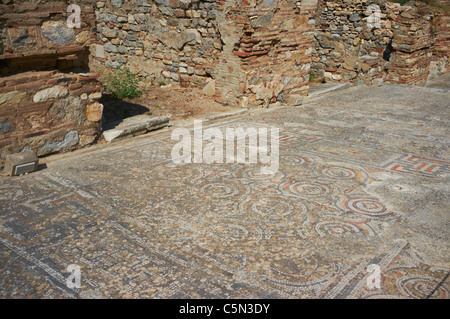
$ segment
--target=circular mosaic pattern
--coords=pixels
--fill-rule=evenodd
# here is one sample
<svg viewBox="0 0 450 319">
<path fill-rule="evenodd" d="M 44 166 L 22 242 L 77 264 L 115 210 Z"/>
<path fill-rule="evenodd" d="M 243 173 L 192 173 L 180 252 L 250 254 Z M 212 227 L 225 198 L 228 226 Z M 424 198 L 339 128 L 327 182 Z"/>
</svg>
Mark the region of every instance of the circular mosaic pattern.
<svg viewBox="0 0 450 319">
<path fill-rule="evenodd" d="M 326 195 L 331 193 L 331 188 L 327 185 L 322 183 L 316 182 L 291 182 L 293 183 L 287 182 L 289 183 L 282 184 L 281 187 L 282 190 L 296 196 L 305 197 L 312 197 Z"/>
<path fill-rule="evenodd" d="M 321 291 L 325 290 L 330 285 L 330 279 L 339 274 L 340 271 L 338 266 L 334 262 L 330 262 L 313 253 L 306 253 L 293 259 L 292 256 L 283 258 L 277 261 L 272 262 L 270 268 L 272 274 L 267 276 L 267 282 L 275 287 L 288 291 L 305 294 L 309 297 L 316 298 L 320 295 Z"/>
<path fill-rule="evenodd" d="M 275 217 L 281 217 L 289 215 L 293 212 L 294 208 L 292 204 L 277 198 L 271 197 L 266 197 L 264 198 L 259 198 L 254 202 L 250 206 L 252 211 L 261 216 L 272 218 Z"/>
<path fill-rule="evenodd" d="M 366 199 L 362 198 L 364 199 L 350 199 L 346 204 L 347 208 L 355 212 L 373 217 L 374 216 L 380 216 L 384 215 L 389 214 L 389 212 L 384 205 L 373 199 Z"/>
<path fill-rule="evenodd" d="M 356 173 L 348 168 L 340 167 L 334 166 L 336 167 L 327 167 L 323 169 L 322 170 L 322 174 L 327 177 L 335 179 L 351 180 L 356 178 Z"/>
<path fill-rule="evenodd" d="M 400 279 L 397 284 L 401 291 L 408 295 L 409 297 L 421 299 L 427 298 L 448 299 L 448 292 L 443 286 L 439 286 L 439 282 L 431 278 L 421 277 L 414 277 L 408 276 Z"/>
<path fill-rule="evenodd" d="M 293 165 L 297 166 L 307 164 L 305 163 L 310 162 L 312 161 L 308 158 L 303 156 L 293 155 L 286 155 L 282 154 L 281 157 L 282 163 L 288 165 Z"/>
<path fill-rule="evenodd" d="M 239 194 L 239 190 L 233 187 L 228 184 L 222 183 L 211 183 L 213 184 L 208 184 L 203 186 L 200 188 L 201 192 L 206 193 L 212 197 L 215 198 L 227 198 L 232 197 L 238 194 Z"/>
<path fill-rule="evenodd" d="M 240 170 L 237 175 L 239 178 L 243 178 L 249 180 L 258 182 L 261 181 L 269 181 L 276 177 L 279 179 L 283 178 L 285 176 L 282 172 L 278 170 L 276 173 L 266 174 L 262 173 L 261 170 L 263 167 L 267 168 L 270 166 L 266 165 L 260 165 L 262 166 L 257 165 L 259 166 L 247 166 Z"/>
<path fill-rule="evenodd" d="M 314 228 L 317 233 L 321 236 L 329 235 L 334 236 L 342 236 L 347 235 L 351 233 L 356 233 L 360 231 L 360 229 L 354 225 L 349 223 L 342 222 L 336 221 L 326 221 L 322 222 L 319 222 L 314 225 Z"/>
<path fill-rule="evenodd" d="M 142 209 L 147 203 L 152 200 L 151 197 L 147 198 L 145 203 L 142 199 L 143 192 L 137 192 L 138 186 L 134 185 L 130 183 L 128 191 L 124 194 L 122 190 L 117 187 L 117 186 L 112 179 L 111 183 L 105 184 L 101 188 L 96 191 L 97 195 L 101 198 L 109 198 L 114 207 L 120 207 L 129 209 L 131 211 L 138 211 Z"/>
<path fill-rule="evenodd" d="M 193 181 L 203 177 L 203 173 L 200 169 L 195 167 L 191 165 L 179 165 L 171 164 L 167 165 L 157 172 L 156 177 L 162 181 L 167 180 L 175 181 L 178 180 L 186 180 Z"/>
<path fill-rule="evenodd" d="M 213 226 L 213 234 L 220 238 L 224 240 L 237 240 L 247 238 L 249 237 L 250 232 L 243 226 L 235 224 L 229 224 L 225 225 L 217 225 Z"/>
<path fill-rule="evenodd" d="M 309 277 L 316 272 L 320 265 L 320 261 L 313 253 L 308 253 L 297 258 L 295 259 L 285 259 L 275 262 L 271 266 L 271 270 L 273 274 L 280 278 L 290 279 L 293 277 Z"/>
</svg>

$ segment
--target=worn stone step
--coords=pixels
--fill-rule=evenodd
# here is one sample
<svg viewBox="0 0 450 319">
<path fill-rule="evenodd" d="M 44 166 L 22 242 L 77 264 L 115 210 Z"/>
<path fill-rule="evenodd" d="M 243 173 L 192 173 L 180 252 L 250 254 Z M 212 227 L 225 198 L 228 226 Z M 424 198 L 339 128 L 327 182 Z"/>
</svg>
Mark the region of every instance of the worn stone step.
<svg viewBox="0 0 450 319">
<path fill-rule="evenodd" d="M 170 119 L 169 115 L 160 116 L 152 115 L 139 115 L 127 118 L 120 121 L 111 122 L 106 124 L 103 136 L 108 143 L 118 138 L 130 135 L 137 135 L 158 129 L 162 128 L 168 125 Z"/>
</svg>

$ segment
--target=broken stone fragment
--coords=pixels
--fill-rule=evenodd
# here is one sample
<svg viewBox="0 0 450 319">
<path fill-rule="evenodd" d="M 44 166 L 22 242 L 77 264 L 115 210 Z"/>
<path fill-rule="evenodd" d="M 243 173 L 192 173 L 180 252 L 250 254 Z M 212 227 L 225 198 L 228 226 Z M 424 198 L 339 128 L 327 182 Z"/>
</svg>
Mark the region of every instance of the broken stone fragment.
<svg viewBox="0 0 450 319">
<path fill-rule="evenodd" d="M 25 28 L 12 28 L 8 30 L 8 31 L 12 46 L 17 47 L 22 47 L 31 44 L 35 43 L 35 39 L 31 33 Z"/>
<path fill-rule="evenodd" d="M 270 100 L 275 97 L 275 98 L 283 91 L 284 87 L 284 82 L 280 75 L 276 74 L 272 79 L 270 82 L 263 82 L 256 85 L 249 85 L 249 87 L 248 87 L 250 91 L 256 94 L 256 99 L 259 100 L 264 100 L 268 99 Z"/>
<path fill-rule="evenodd" d="M 352 22 L 356 22 L 360 21 L 360 17 L 358 13 L 353 13 L 349 18 L 350 21 Z"/>
<path fill-rule="evenodd" d="M 382 86 L 383 84 L 383 79 L 381 78 L 377 78 L 373 80 L 372 81 L 372 86 Z"/>
<path fill-rule="evenodd" d="M 7 121 L 5 122 L 0 122 L 0 134 L 3 133 L 5 133 L 10 132 L 12 127 L 11 128 L 11 123 Z"/>
<path fill-rule="evenodd" d="M 215 95 L 215 80 L 209 80 L 205 86 L 204 86 L 203 90 L 204 94 L 211 97 Z"/>
</svg>

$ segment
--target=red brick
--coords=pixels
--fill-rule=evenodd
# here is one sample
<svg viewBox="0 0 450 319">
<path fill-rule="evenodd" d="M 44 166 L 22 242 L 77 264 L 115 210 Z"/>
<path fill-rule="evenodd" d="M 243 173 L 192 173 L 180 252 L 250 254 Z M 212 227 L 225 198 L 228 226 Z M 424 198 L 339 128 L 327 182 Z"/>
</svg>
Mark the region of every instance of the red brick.
<svg viewBox="0 0 450 319">
<path fill-rule="evenodd" d="M 69 90 L 74 90 L 78 89 L 82 87 L 82 84 L 80 83 L 71 83 L 73 84 L 69 84 L 68 87 Z"/>
<path fill-rule="evenodd" d="M 249 57 L 250 55 L 249 53 L 238 51 L 233 51 L 235 54 L 236 55 L 243 58 Z"/>
<path fill-rule="evenodd" d="M 24 91 L 28 92 L 33 91 L 37 91 L 44 87 L 46 87 L 46 81 L 44 80 L 37 80 L 39 81 L 29 82 L 25 83 L 16 85 L 14 86 L 14 90 L 20 91 Z"/>
</svg>

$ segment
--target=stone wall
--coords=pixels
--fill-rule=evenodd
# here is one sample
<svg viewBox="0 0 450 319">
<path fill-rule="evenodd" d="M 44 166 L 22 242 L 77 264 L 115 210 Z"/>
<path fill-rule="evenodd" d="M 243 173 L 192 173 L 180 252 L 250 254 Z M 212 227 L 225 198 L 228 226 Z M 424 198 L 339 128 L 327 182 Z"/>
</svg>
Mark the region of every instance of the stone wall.
<svg viewBox="0 0 450 319">
<path fill-rule="evenodd" d="M 192 83 L 204 84 L 206 76 L 211 75 L 214 66 L 213 62 L 222 46 L 217 28 L 217 5 L 214 1 L 166 0 L 147 1 L 143 0 L 114 0 L 116 1 L 97 2 L 97 13 L 98 43 L 93 46 L 93 66 L 101 70 L 102 67 L 113 68 L 125 65 L 134 73 L 144 76 L 157 82 L 165 82 L 174 81 L 186 86 Z"/>
<path fill-rule="evenodd" d="M 349 81 L 353 83 L 364 82 L 368 84 L 384 81 L 414 85 L 424 85 L 428 77 L 432 59 L 440 62 L 448 60 L 448 32 L 446 24 L 436 27 L 435 22 L 440 19 L 447 21 L 447 17 L 442 15 L 437 7 L 428 6 L 422 2 L 417 2 L 401 6 L 400 4 L 382 1 L 354 0 L 320 1 L 316 29 L 316 44 L 313 58 L 312 73 L 317 79 L 330 82 L 339 81 Z M 377 11 L 374 5 L 379 6 Z"/>
<path fill-rule="evenodd" d="M 430 64 L 430 72 L 429 79 L 449 72 L 449 59 L 450 37 L 450 16 L 446 15 L 442 15 L 437 17 L 434 21 L 434 31 L 436 36 L 434 45 L 432 49 L 432 60 Z M 442 6 L 447 5 L 448 7 L 448 1 L 441 1 Z"/>
<path fill-rule="evenodd" d="M 414 6 L 399 6 L 393 13 L 396 17 L 393 24 L 394 37 L 392 45 L 395 51 L 392 55 L 390 68 L 386 78 L 388 82 L 395 83 L 424 86 L 428 78 L 430 65 L 432 54 L 432 48 L 435 42 L 435 34 L 432 29 L 432 20 L 436 17 L 427 5 L 421 2 L 417 2 Z"/>
<path fill-rule="evenodd" d="M 317 7 L 317 1 L 284 1 L 269 0 L 256 3 L 251 1 L 235 16 L 239 18 L 237 25 L 242 31 L 242 36 L 234 45 L 234 53 L 240 60 L 240 67 L 242 71 L 242 80 L 239 84 L 238 91 L 243 97 L 248 98 L 251 104 L 258 104 L 262 101 L 264 105 L 277 100 L 286 102 L 289 95 L 307 95 L 309 90 L 309 74 L 311 65 L 315 11 Z M 219 78 L 227 73 L 227 69 L 223 68 L 215 74 Z M 219 67 L 225 63 L 224 59 L 219 59 Z M 222 81 L 222 87 L 227 86 L 228 81 Z M 229 72 L 229 78 L 233 76 L 233 72 Z"/>
<path fill-rule="evenodd" d="M 68 1 L 23 1 L 3 0 L 0 6 L 0 152 L 0 166 L 2 168 L 6 155 L 32 149 L 40 156 L 84 146 L 93 142 L 99 134 L 101 127 L 102 106 L 97 101 L 101 95 L 97 75 L 89 73 L 89 46 L 95 37 L 95 14 L 93 4 L 89 1 L 78 2 L 81 8 L 81 28 L 67 28 L 67 18 L 71 13 L 67 13 Z"/>
<path fill-rule="evenodd" d="M 192 0 L 116 0 L 97 3 L 98 43 L 93 46 L 93 64 L 97 69 L 127 66 L 133 72 L 145 76 L 155 83 L 164 82 L 176 82 L 183 86 L 204 86 L 208 83 L 212 93 L 218 101 L 232 105 L 260 104 L 285 98 L 289 93 L 296 92 L 306 94 L 308 89 L 312 33 L 314 25 L 311 21 L 314 15 L 317 1 L 311 0 L 296 1 L 288 0 L 208 0 L 204 1 Z"/>
<path fill-rule="evenodd" d="M 366 0 L 359 1 L 349 0 L 336 0 L 334 1 L 321 1 L 317 15 L 315 41 L 315 49 L 312 68 L 312 76 L 329 82 L 348 81 L 354 82 L 363 81 L 369 82 L 375 78 L 382 77 L 387 63 L 383 58 L 383 53 L 393 37 L 392 26 L 392 17 L 383 13 L 378 25 L 370 25 L 367 20 L 376 10 L 370 10 L 370 2 Z M 380 10 L 385 11 L 383 5 Z"/>
<path fill-rule="evenodd" d="M 311 79 L 333 82 L 346 81 L 371 84 L 385 81 L 410 84 L 423 85 L 427 79 L 432 61 L 442 70 L 448 56 L 446 32 L 434 32 L 433 23 L 439 14 L 421 2 L 404 6 L 386 1 L 348 0 L 319 1 L 313 0 L 134 0 L 97 1 L 98 42 L 92 47 L 93 64 L 98 70 L 125 66 L 155 83 L 174 82 L 184 86 L 207 86 L 206 91 L 220 102 L 239 106 L 266 105 L 277 100 L 286 101 L 290 95 L 307 95 Z"/>
</svg>

